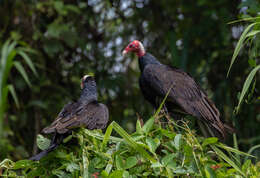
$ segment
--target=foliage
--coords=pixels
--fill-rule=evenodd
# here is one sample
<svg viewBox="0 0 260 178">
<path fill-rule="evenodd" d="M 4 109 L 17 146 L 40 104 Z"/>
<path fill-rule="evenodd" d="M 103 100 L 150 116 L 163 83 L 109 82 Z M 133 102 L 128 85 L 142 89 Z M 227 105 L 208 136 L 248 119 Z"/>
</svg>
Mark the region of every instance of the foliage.
<svg viewBox="0 0 260 178">
<path fill-rule="evenodd" d="M 171 126 L 167 125 L 165 128 L 158 124 L 154 124 L 154 116 L 141 126 L 139 119 L 136 124 L 136 130 L 133 134 L 129 135 L 115 122 L 111 123 L 105 134 L 101 134 L 100 130 L 92 131 L 82 128 L 78 131 L 73 133 L 73 139 L 78 141 L 77 145 L 71 146 L 72 144 L 65 143 L 56 150 L 40 160 L 39 162 L 35 162 L 28 160 L 22 160 L 15 162 L 7 159 L 0 163 L 3 172 L 2 176 L 13 177 L 20 175 L 27 177 L 51 177 L 55 176 L 60 177 L 92 177 L 99 175 L 110 178 L 115 177 L 171 177 L 175 176 L 186 177 L 249 177 L 260 177 L 260 169 L 259 165 L 253 165 L 249 159 L 243 162 L 237 162 L 233 153 L 244 155 L 248 155 L 221 143 L 215 137 L 205 138 L 199 137 L 190 129 L 186 123 L 179 125 L 173 122 Z M 113 128 L 122 138 L 110 136 Z"/>
<path fill-rule="evenodd" d="M 255 98 L 259 95 L 258 83 L 254 82 L 250 85 L 249 90 L 255 85 L 253 97 L 246 95 L 244 101 L 251 103 L 242 107 L 237 115 L 233 116 L 233 109 L 237 104 L 238 91 L 241 91 L 246 77 L 252 69 L 248 64 L 247 50 L 252 55 L 254 50 L 248 45 L 242 46 L 245 52 L 239 53 L 228 78 L 226 76 L 232 54 L 241 33 L 245 28 L 245 22 L 239 22 L 232 25 L 226 24 L 234 19 L 255 18 L 260 10 L 258 0 L 246 0 L 242 1 L 230 0 L 207 1 L 203 0 L 193 1 L 173 1 L 139 0 L 132 1 L 124 0 L 119 1 L 83 0 L 33 0 L 0 0 L 0 47 L 9 39 L 21 42 L 37 51 L 37 55 L 26 53 L 37 68 L 38 78 L 31 74 L 30 67 L 19 56 L 15 61 L 21 62 L 33 87 L 29 88 L 21 73 L 13 68 L 8 75 L 8 84 L 13 84 L 19 103 L 19 110 L 10 94 L 7 98 L 7 107 L 4 114 L 3 124 L 5 142 L 1 141 L 5 147 L 1 149 L 0 160 L 7 158 L 14 160 L 23 159 L 37 152 L 37 135 L 43 127 L 51 123 L 64 104 L 77 98 L 80 92 L 79 87 L 80 78 L 88 72 L 94 72 L 98 87 L 99 99 L 109 107 L 111 121 L 115 121 L 129 133 L 135 132 L 136 113 L 148 118 L 153 108 L 145 101 L 138 86 L 139 71 L 137 58 L 122 58 L 121 53 L 124 46 L 134 39 L 138 39 L 143 42 L 146 50 L 158 58 L 161 62 L 179 67 L 190 73 L 214 101 L 219 109 L 223 120 L 227 122 L 233 121 L 237 132 L 237 145 L 241 150 L 246 151 L 258 144 L 260 139 L 260 130 L 259 126 L 260 119 L 258 102 Z M 252 154 L 259 157 L 260 149 L 253 149 Z M 191 122 L 192 128 L 197 128 L 196 122 Z M 226 143 L 231 146 L 234 140 L 230 139 Z M 256 66 L 259 60 L 255 58 Z M 250 64 L 255 63 L 250 59 Z M 251 31 L 258 27 L 254 26 Z M 255 39 L 254 43 L 260 40 Z"/>
<path fill-rule="evenodd" d="M 260 27 L 260 16 L 258 16 L 254 18 L 247 18 L 239 20 L 241 21 L 253 21 L 252 23 L 245 28 L 238 42 L 234 51 L 229 69 L 227 75 L 228 75 L 233 64 L 243 46 L 247 45 L 248 43 L 251 50 L 249 54 L 248 64 L 253 68 L 249 75 L 244 83 L 243 88 L 239 97 L 239 101 L 237 106 L 235 110 L 237 113 L 239 110 L 243 100 L 244 100 L 245 96 L 248 91 L 253 80 L 257 72 L 260 68 L 260 65 L 257 65 L 256 61 L 259 56 L 260 48 L 260 44 L 259 40 L 260 36 L 259 37 Z M 248 95 L 248 96 L 249 101 L 252 96 L 253 96 L 254 90 L 255 92 L 256 78 L 249 94 Z"/>
<path fill-rule="evenodd" d="M 22 61 L 18 61 L 19 57 L 24 60 L 24 61 L 37 77 L 37 73 L 33 63 L 27 54 L 28 53 L 30 53 L 35 52 L 26 45 L 26 44 L 20 42 L 20 46 L 16 41 L 7 40 L 3 45 L 1 48 L 0 56 L 1 54 L 0 63 L 0 117 L 0 141 L 1 139 L 0 148 L 1 150 L 6 150 L 8 149 L 7 145 L 9 144 L 7 139 L 5 137 L 3 127 L 4 123 L 5 113 L 8 107 L 8 94 L 9 92 L 12 96 L 14 100 L 17 107 L 18 108 L 20 107 L 18 98 L 15 89 L 15 85 L 13 84 L 9 84 L 8 81 L 11 71 L 11 70 L 14 66 L 20 74 L 28 85 L 30 87 L 32 86 L 26 71 L 22 64 Z M 3 151 L 2 154 L 5 155 Z"/>
</svg>

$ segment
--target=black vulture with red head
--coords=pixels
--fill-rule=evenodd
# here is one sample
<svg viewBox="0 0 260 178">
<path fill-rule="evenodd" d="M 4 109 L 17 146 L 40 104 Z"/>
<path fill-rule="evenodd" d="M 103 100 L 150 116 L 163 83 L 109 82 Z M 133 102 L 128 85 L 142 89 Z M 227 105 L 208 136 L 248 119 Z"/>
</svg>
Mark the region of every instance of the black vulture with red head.
<svg viewBox="0 0 260 178">
<path fill-rule="evenodd" d="M 97 98 L 97 92 L 96 83 L 93 76 L 85 75 L 82 79 L 81 85 L 82 91 L 79 99 L 75 102 L 71 102 L 65 105 L 61 111 L 51 125 L 43 129 L 42 132 L 45 134 L 54 134 L 54 136 L 49 147 L 38 154 L 30 158 L 32 160 L 39 160 L 50 152 L 57 148 L 58 145 L 61 144 L 64 138 L 71 134 L 71 131 L 73 128 L 84 127 L 91 130 L 96 129 L 104 129 L 107 125 L 109 117 L 109 112 L 107 106 L 101 103 L 98 103 Z"/>
<path fill-rule="evenodd" d="M 231 128 L 225 124 L 220 120 L 220 114 L 213 102 L 209 99 L 207 95 L 188 73 L 184 72 L 183 70 L 160 63 L 154 56 L 146 52 L 141 42 L 137 40 L 134 40 L 124 49 L 123 54 L 124 55 L 130 52 L 134 53 L 138 56 L 139 60 L 139 67 L 141 71 L 141 75 L 139 79 L 139 83 L 140 87 L 145 99 L 151 103 L 154 108 L 158 108 L 168 91 L 170 91 L 165 103 L 164 108 L 171 115 L 175 115 L 173 114 L 179 113 L 187 115 L 191 115 L 197 118 L 203 122 L 210 130 L 214 136 L 217 136 L 222 139 L 226 137 L 226 131 L 233 132 Z"/>
</svg>

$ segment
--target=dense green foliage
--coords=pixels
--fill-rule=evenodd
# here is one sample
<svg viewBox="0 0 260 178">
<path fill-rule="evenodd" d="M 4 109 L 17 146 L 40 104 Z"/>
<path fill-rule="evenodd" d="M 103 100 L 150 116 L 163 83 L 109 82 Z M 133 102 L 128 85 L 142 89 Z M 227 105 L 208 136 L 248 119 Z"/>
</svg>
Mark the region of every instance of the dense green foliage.
<svg viewBox="0 0 260 178">
<path fill-rule="evenodd" d="M 221 113 L 223 120 L 233 124 L 238 133 L 225 142 L 228 144 L 258 157 L 260 153 L 258 144 L 260 143 L 259 84 L 256 82 L 259 68 L 260 26 L 260 3 L 256 0 L 246 0 L 242 2 L 235 0 L 164 1 L 148 0 L 123 1 L 79 0 L 11 0 L 0 0 L 0 112 L 0 160 L 7 158 L 14 160 L 24 159 L 37 152 L 36 138 L 38 133 L 53 120 L 64 104 L 71 100 L 76 99 L 80 92 L 79 87 L 80 78 L 85 74 L 90 72 L 95 73 L 98 87 L 99 99 L 109 107 L 111 121 L 115 121 L 129 133 L 135 132 L 136 112 L 143 118 L 148 118 L 153 111 L 149 103 L 145 101 L 141 94 L 138 84 L 139 69 L 137 60 L 133 56 L 125 58 L 121 57 L 121 51 L 130 40 L 137 39 L 143 42 L 148 51 L 158 58 L 161 62 L 179 67 L 190 73 L 201 85 L 215 102 Z M 208 164 L 202 164 L 199 174 L 206 174 Z M 134 151 L 127 147 L 127 154 L 122 156 L 134 156 Z M 200 135 L 197 124 L 192 120 L 190 124 Z M 201 154 L 207 153 L 210 148 L 208 145 L 205 149 L 201 150 Z M 187 133 L 182 134 L 182 140 L 187 143 Z M 168 140 L 165 135 L 160 144 L 166 144 Z M 199 146 L 204 140 L 200 138 L 193 138 L 198 141 Z M 82 134 L 86 141 L 93 137 Z M 76 158 L 80 156 L 72 152 L 71 157 Z M 158 160 L 163 159 L 164 153 L 159 155 Z M 218 173 L 227 171 L 224 166 Z M 228 24 L 237 19 L 247 19 Z M 113 145 L 109 146 L 103 150 L 113 149 Z M 211 159 L 211 155 L 205 154 L 205 158 Z M 75 165 L 83 160 L 75 160 Z M 236 164 L 242 164 L 246 164 L 238 160 Z M 156 139 L 156 135 L 151 135 L 152 139 Z M 71 150 L 64 148 L 68 154 Z M 147 144 L 144 138 L 142 143 Z M 230 71 L 227 79 L 227 71 Z M 174 140 L 176 132 L 173 132 Z M 254 162 L 260 161 L 254 158 Z M 236 155 L 237 160 L 241 158 Z M 79 137 L 78 132 L 75 137 Z"/>
<path fill-rule="evenodd" d="M 3 169 L 3 176 L 16 177 L 20 175 L 28 177 L 33 177 L 37 176 L 46 177 L 92 177 L 99 176 L 113 178 L 123 177 L 127 178 L 142 177 L 171 177 L 175 176 L 190 177 L 206 177 L 210 178 L 215 177 L 243 177 L 241 176 L 256 178 L 260 176 L 260 167 L 254 166 L 249 159 L 244 159 L 241 162 L 235 159 L 235 155 L 243 155 L 243 158 L 248 155 L 218 142 L 218 139 L 213 137 L 205 139 L 195 135 L 193 131 L 189 129 L 187 123 L 182 123 L 181 126 L 173 122 L 165 128 L 159 125 L 154 123 L 156 117 L 152 117 L 142 127 L 138 119 L 136 126 L 136 132 L 129 136 L 119 125 L 114 122 L 110 124 L 104 136 L 100 131 L 91 131 L 84 129 L 74 133 L 72 138 L 78 141 L 77 145 L 69 143 L 63 143 L 65 147 L 61 147 L 38 162 L 34 162 L 29 160 L 20 160 L 15 163 L 10 160 L 4 160 L 0 165 Z M 114 137 L 110 137 L 113 129 L 124 138 Z M 227 154 L 220 150 L 226 150 Z"/>
</svg>

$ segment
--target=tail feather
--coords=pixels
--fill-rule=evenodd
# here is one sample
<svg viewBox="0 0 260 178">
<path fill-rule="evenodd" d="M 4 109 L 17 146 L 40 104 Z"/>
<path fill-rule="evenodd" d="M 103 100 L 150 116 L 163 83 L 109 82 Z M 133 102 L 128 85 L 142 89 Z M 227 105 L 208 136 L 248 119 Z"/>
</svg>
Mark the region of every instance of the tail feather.
<svg viewBox="0 0 260 178">
<path fill-rule="evenodd" d="M 55 143 L 51 145 L 45 150 L 44 150 L 36 155 L 28 159 L 35 161 L 38 161 L 43 157 L 45 156 L 50 152 L 54 150 L 58 147 L 58 144 Z"/>
<path fill-rule="evenodd" d="M 65 137 L 71 134 L 72 133 L 71 131 L 69 132 L 64 134 L 60 134 L 56 133 L 55 134 L 52 139 L 50 146 L 45 150 L 44 150 L 36 155 L 28 159 L 35 161 L 38 161 L 39 160 L 43 157 L 45 156 L 50 152 L 54 150 L 61 144 Z"/>
<path fill-rule="evenodd" d="M 52 126 L 47 127 L 42 130 L 42 133 L 47 134 L 54 133 L 56 131 L 55 126 L 50 125 Z"/>
<path fill-rule="evenodd" d="M 225 127 L 221 120 L 220 119 L 220 114 L 218 110 L 214 104 L 206 97 L 204 97 L 201 104 L 205 105 L 204 106 L 204 107 L 202 106 L 203 117 L 206 122 L 206 124 L 212 129 L 216 131 L 213 131 L 216 136 L 220 137 L 220 136 L 225 139 L 226 138 L 226 134 Z M 217 130 L 218 134 L 216 132 Z"/>
</svg>

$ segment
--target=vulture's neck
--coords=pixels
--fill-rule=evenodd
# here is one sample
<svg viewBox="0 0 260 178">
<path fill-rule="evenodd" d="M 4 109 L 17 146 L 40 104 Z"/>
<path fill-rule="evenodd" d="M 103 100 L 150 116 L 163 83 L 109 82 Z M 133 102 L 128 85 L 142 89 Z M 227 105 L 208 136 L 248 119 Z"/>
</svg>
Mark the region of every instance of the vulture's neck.
<svg viewBox="0 0 260 178">
<path fill-rule="evenodd" d="M 158 65 L 162 64 L 152 55 L 148 53 L 147 53 L 141 57 L 139 57 L 139 67 L 142 73 L 146 65 L 151 64 L 160 64 Z"/>
<path fill-rule="evenodd" d="M 97 101 L 97 92 L 96 85 L 95 81 L 89 81 L 83 89 L 81 95 L 79 99 L 79 103 L 80 102 L 84 104 L 87 104 L 93 101 Z"/>
</svg>

